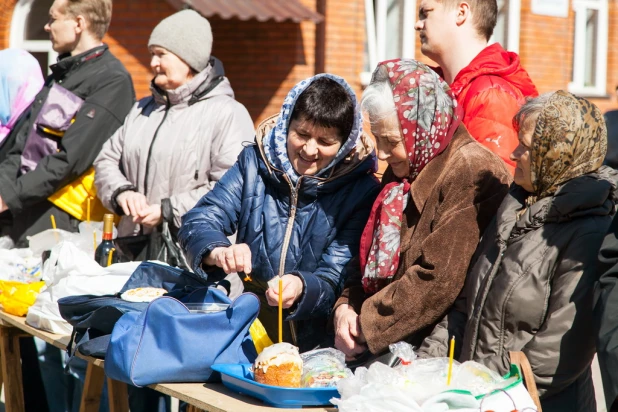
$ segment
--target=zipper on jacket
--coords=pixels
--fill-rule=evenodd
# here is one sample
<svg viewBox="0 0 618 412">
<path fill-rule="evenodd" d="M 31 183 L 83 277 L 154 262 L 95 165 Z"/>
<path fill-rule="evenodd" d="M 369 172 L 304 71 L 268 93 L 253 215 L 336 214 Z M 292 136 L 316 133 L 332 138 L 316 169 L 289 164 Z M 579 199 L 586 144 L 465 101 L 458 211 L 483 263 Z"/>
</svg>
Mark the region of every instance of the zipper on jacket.
<svg viewBox="0 0 618 412">
<path fill-rule="evenodd" d="M 144 181 L 144 196 L 147 197 L 148 193 L 148 179 L 149 173 L 150 163 L 153 147 L 161 127 L 165 121 L 168 114 L 170 106 L 168 101 L 166 101 L 165 108 L 165 113 L 161 121 L 157 127 L 155 131 L 154 135 L 149 148 L 146 166 Z"/>
<path fill-rule="evenodd" d="M 298 198 L 298 191 L 303 176 L 300 176 L 295 187 L 294 187 L 286 174 L 282 174 L 290 187 L 291 192 L 290 207 L 290 214 L 288 220 L 284 237 L 280 259 L 279 271 L 278 272 L 280 278 L 284 275 L 286 258 L 294 222 L 296 214 Z M 296 330 L 294 322 L 290 320 L 289 324 L 294 345 L 298 347 L 297 342 Z"/>
</svg>

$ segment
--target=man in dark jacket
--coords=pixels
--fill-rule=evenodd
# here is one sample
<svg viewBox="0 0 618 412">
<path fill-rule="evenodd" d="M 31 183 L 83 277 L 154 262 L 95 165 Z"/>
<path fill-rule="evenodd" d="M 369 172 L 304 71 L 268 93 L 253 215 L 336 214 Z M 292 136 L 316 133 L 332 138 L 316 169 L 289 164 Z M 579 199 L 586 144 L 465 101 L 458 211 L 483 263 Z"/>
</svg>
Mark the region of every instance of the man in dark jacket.
<svg viewBox="0 0 618 412">
<path fill-rule="evenodd" d="M 30 108 L 26 110 L 0 148 L 0 210 L 3 227 L 12 224 L 10 235 L 18 245 L 25 245 L 27 236 L 50 228 L 50 215 L 54 215 L 58 228 L 75 231 L 78 221 L 48 201 L 48 197 L 83 174 L 91 167 L 103 144 L 123 122 L 135 99 L 135 95 L 130 75 L 102 42 L 111 20 L 112 0 L 55 0 L 49 11 L 50 18 L 44 29 L 49 33 L 53 48 L 59 55 L 59 62 L 51 66 L 52 73 Z M 24 375 L 26 411 L 46 411 L 45 393 L 49 401 L 57 405 L 79 404 L 79 383 L 71 381 L 72 377 L 63 375 L 58 351 L 54 347 L 39 348 L 39 356 L 45 360 L 45 391 L 41 388 L 41 378 L 38 371 L 37 355 L 32 339 L 22 339 L 22 370 Z M 67 114 L 64 130 L 49 128 L 48 120 L 58 120 L 58 112 Z"/>
<path fill-rule="evenodd" d="M 112 0 L 56 0 L 50 9 L 50 20 L 45 26 L 55 51 L 59 53 L 59 62 L 51 66 L 52 74 L 47 78 L 43 88 L 7 138 L 0 151 L 0 212 L 11 211 L 13 227 L 10 232 L 13 239 L 18 245 L 24 245 L 27 237 L 50 227 L 50 214 L 54 215 L 58 228 L 74 231 L 77 226 L 77 221 L 48 201 L 48 197 L 69 183 L 75 180 L 91 167 L 103 144 L 123 122 L 135 99 L 131 77 L 119 60 L 114 57 L 102 41 L 111 20 Z M 69 112 L 69 105 L 78 101 L 82 104 L 78 111 L 68 114 L 69 127 L 63 131 L 46 129 L 42 122 L 45 114 L 53 110 L 48 100 Z M 49 97 L 54 96 L 66 96 L 66 100 Z M 41 147 L 47 151 L 40 155 Z"/>
<path fill-rule="evenodd" d="M 517 134 L 512 125 L 512 119 L 526 97 L 536 97 L 538 93 L 531 79 L 520 63 L 519 56 L 515 53 L 504 50 L 499 43 L 488 45 L 497 21 L 497 0 L 421 0 L 419 4 L 419 18 L 414 27 L 419 33 L 421 44 L 421 52 L 439 65 L 438 72 L 450 86 L 459 104 L 464 110 L 464 124 L 474 139 L 502 158 L 510 172 L 514 173 L 515 163 L 508 157 L 519 144 Z"/>
<path fill-rule="evenodd" d="M 599 261 L 598 272 L 600 276 L 596 291 L 595 316 L 597 323 L 597 351 L 601 373 L 607 410 L 613 412 L 618 411 L 618 218 L 614 218 L 599 252 Z"/>
</svg>

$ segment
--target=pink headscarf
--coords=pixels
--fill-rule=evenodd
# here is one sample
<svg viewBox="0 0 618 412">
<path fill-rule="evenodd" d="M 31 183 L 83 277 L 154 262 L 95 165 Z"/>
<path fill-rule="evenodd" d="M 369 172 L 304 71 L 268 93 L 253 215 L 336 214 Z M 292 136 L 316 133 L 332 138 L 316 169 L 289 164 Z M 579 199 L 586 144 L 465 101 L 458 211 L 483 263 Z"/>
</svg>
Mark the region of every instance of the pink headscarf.
<svg viewBox="0 0 618 412">
<path fill-rule="evenodd" d="M 0 144 L 10 132 L 15 123 L 24 110 L 28 108 L 43 85 L 44 81 L 38 61 L 30 54 L 22 49 L 11 49 L 0 50 Z"/>
<path fill-rule="evenodd" d="M 446 82 L 427 66 L 414 60 L 391 60 L 378 64 L 387 68 L 398 118 L 410 165 L 410 176 L 399 182 L 392 182 L 384 186 L 373 205 L 369 220 L 362 234 L 360 249 L 360 262 L 363 275 L 362 281 L 365 292 L 369 294 L 375 293 L 390 282 L 398 269 L 400 253 L 400 233 L 403 215 L 409 195 L 410 184 L 428 163 L 446 149 L 463 117 L 463 113 Z"/>
</svg>

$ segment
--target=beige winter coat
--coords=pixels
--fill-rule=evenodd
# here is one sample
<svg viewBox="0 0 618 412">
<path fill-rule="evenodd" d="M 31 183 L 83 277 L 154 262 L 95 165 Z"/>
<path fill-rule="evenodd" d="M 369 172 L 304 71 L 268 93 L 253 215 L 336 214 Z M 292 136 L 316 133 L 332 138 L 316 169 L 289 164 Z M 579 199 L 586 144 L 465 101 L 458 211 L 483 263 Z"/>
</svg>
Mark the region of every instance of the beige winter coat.
<svg viewBox="0 0 618 412">
<path fill-rule="evenodd" d="M 188 83 L 172 91 L 163 92 L 156 87 L 152 87 L 153 95 L 138 101 L 127 117 L 124 124 L 105 144 L 94 164 L 96 174 L 95 181 L 99 197 L 107 208 L 122 214 L 116 202 L 116 197 L 125 190 L 134 190 L 144 194 L 150 204 L 162 204 L 162 218 L 177 228 L 181 225 L 181 217 L 204 196 L 235 162 L 244 142 L 253 142 L 255 134 L 252 121 L 245 107 L 235 100 L 229 81 L 210 65 Z M 139 233 L 140 225 L 133 224 L 130 217 L 124 216 L 119 225 L 119 236 L 128 236 Z"/>
</svg>

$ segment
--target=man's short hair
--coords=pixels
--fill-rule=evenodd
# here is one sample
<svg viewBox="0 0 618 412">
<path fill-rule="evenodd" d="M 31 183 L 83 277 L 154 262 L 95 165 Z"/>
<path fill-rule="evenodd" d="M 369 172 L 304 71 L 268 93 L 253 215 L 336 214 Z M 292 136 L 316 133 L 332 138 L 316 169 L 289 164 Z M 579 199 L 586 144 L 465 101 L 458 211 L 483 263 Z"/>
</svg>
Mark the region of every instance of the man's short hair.
<svg viewBox="0 0 618 412">
<path fill-rule="evenodd" d="M 66 12 L 74 17 L 81 15 L 87 20 L 89 26 L 89 30 L 100 39 L 104 37 L 110 25 L 112 14 L 112 0 L 67 0 L 66 7 Z"/>
<path fill-rule="evenodd" d="M 474 17 L 473 23 L 474 23 L 480 35 L 484 36 L 486 40 L 490 39 L 497 22 L 498 7 L 496 0 L 465 0 L 470 6 L 470 10 Z M 462 0 L 440 0 L 447 7 L 456 7 Z"/>
<path fill-rule="evenodd" d="M 333 80 L 326 77 L 320 77 L 311 83 L 300 95 L 295 103 L 291 117 L 291 120 L 298 120 L 302 118 L 307 121 L 312 122 L 321 127 L 329 128 L 333 127 L 337 129 L 343 143 L 347 140 L 352 129 L 354 122 L 355 107 L 351 97 L 345 89 L 340 84 Z"/>
</svg>

